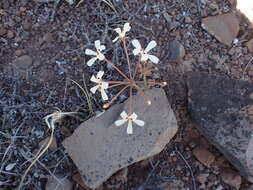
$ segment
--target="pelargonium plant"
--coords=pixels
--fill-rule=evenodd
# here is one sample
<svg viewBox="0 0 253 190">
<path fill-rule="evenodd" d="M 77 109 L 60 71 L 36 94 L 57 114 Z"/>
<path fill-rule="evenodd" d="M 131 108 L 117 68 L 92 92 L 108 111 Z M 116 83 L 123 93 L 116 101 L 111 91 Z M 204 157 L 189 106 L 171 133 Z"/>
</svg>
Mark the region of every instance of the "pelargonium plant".
<svg viewBox="0 0 253 190">
<path fill-rule="evenodd" d="M 144 91 L 148 88 L 153 85 L 157 85 L 164 86 L 168 84 L 165 82 L 158 82 L 151 80 L 147 80 L 145 69 L 150 68 L 148 65 L 149 63 L 158 64 L 159 60 L 156 56 L 152 55 L 149 53 L 151 49 L 155 48 L 157 44 L 154 40 L 150 41 L 146 48 L 144 50 L 140 43 L 137 39 L 132 40 L 131 42 L 134 48 L 131 53 L 135 56 L 138 56 L 138 60 L 136 64 L 134 64 L 130 61 L 130 57 L 128 53 L 127 46 L 127 41 L 129 38 L 125 35 L 130 31 L 131 27 L 129 23 L 124 23 L 123 29 L 119 28 L 114 29 L 118 36 L 112 41 L 115 42 L 120 41 L 126 57 L 128 68 L 128 77 L 122 70 L 109 60 L 106 57 L 102 52 L 106 49 L 105 45 L 101 44 L 100 40 L 95 40 L 95 46 L 96 50 L 86 49 L 84 54 L 88 55 L 93 56 L 87 63 L 88 66 L 92 66 L 97 62 L 105 62 L 113 67 L 124 79 L 123 81 L 107 81 L 103 80 L 104 71 L 99 71 L 96 75 L 91 77 L 90 81 L 91 81 L 97 84 L 89 90 L 94 94 L 99 91 L 103 100 L 108 101 L 108 97 L 105 91 L 110 88 L 122 86 L 121 90 L 115 95 L 112 99 L 103 106 L 106 110 L 117 98 L 121 94 L 129 88 L 129 94 L 130 102 L 128 112 L 124 111 L 119 115 L 123 118 L 114 122 L 116 126 L 120 126 L 128 122 L 127 129 L 127 134 L 133 134 L 133 123 L 141 127 L 145 125 L 144 121 L 137 119 L 138 115 L 134 112 L 133 107 L 133 91 L 139 91 L 149 105 L 152 102 L 145 96 Z"/>
</svg>

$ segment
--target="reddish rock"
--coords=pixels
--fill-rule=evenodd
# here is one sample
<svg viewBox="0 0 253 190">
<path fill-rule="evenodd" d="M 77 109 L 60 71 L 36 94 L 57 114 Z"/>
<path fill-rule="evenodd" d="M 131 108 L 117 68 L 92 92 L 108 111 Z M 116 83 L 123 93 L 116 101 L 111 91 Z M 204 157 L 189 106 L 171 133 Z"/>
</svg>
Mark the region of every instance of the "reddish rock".
<svg viewBox="0 0 253 190">
<path fill-rule="evenodd" d="M 249 40 L 246 44 L 247 48 L 248 48 L 249 52 L 253 53 L 253 39 Z"/>
<path fill-rule="evenodd" d="M 7 32 L 7 31 L 4 27 L 0 25 L 0 36 L 4 36 Z"/>
<path fill-rule="evenodd" d="M 240 187 L 242 183 L 242 179 L 241 177 L 238 173 L 233 170 L 229 169 L 225 169 L 221 171 L 221 177 L 222 179 L 225 183 L 234 187 L 237 189 L 240 189 Z"/>
<path fill-rule="evenodd" d="M 208 32 L 212 35 L 219 41 L 224 44 L 231 46 L 231 44 L 238 34 L 239 32 L 239 22 L 235 14 L 231 13 L 227 13 L 229 14 L 223 14 L 221 15 L 208 17 L 203 19 L 202 22 L 202 27 Z"/>
<path fill-rule="evenodd" d="M 215 156 L 205 148 L 201 146 L 202 147 L 197 147 L 193 150 L 193 154 L 197 159 L 198 160 L 207 167 L 210 168 L 211 164 L 214 162 L 215 158 Z"/>
<path fill-rule="evenodd" d="M 7 34 L 7 38 L 12 39 L 16 36 L 15 35 L 13 31 L 9 30 L 8 30 Z"/>
<path fill-rule="evenodd" d="M 239 170 L 241 175 L 245 177 L 248 181 L 253 182 L 253 110 L 253 101 L 251 95 L 253 92 L 253 83 L 240 80 L 231 79 L 231 78 L 212 75 L 206 73 L 190 72 L 187 79 L 188 91 L 188 106 L 191 117 L 199 130 L 206 139 L 216 147 L 226 158 L 232 164 Z"/>
</svg>

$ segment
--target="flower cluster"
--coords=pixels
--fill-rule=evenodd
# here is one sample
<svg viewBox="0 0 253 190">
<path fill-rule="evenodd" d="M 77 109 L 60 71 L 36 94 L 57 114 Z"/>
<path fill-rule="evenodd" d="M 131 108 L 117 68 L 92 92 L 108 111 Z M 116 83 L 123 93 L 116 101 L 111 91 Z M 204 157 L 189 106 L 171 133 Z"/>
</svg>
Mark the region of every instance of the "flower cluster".
<svg viewBox="0 0 253 190">
<path fill-rule="evenodd" d="M 96 61 L 101 61 L 105 62 L 110 65 L 119 72 L 119 74 L 126 80 L 122 81 L 106 81 L 102 80 L 103 74 L 104 76 L 104 71 L 99 71 L 96 76 L 93 75 L 90 80 L 97 84 L 89 90 L 94 94 L 98 91 L 100 91 L 103 101 L 107 101 L 108 97 L 105 91 L 109 88 L 119 86 L 124 86 L 112 100 L 104 105 L 104 109 L 108 107 L 116 100 L 118 96 L 122 93 L 128 88 L 130 88 L 130 97 L 129 112 L 123 111 L 120 115 L 122 118 L 114 122 L 116 126 L 120 126 L 128 122 L 127 129 L 127 134 L 133 134 L 133 123 L 141 127 L 145 125 L 145 122 L 137 119 L 137 114 L 133 112 L 133 108 L 132 97 L 133 89 L 141 91 L 141 94 L 146 100 L 149 105 L 151 102 L 145 95 L 143 91 L 146 89 L 141 86 L 155 85 L 159 85 L 163 86 L 167 84 L 163 82 L 161 83 L 153 81 L 147 81 L 144 73 L 144 81 L 137 81 L 140 79 L 135 75 L 141 72 L 139 68 L 144 67 L 149 62 L 156 64 L 158 64 L 159 60 L 156 56 L 152 55 L 149 53 L 157 44 L 154 40 L 150 41 L 146 48 L 144 50 L 140 43 L 137 39 L 132 40 L 131 42 L 134 48 L 132 52 L 134 56 L 138 56 L 139 60 L 135 66 L 134 74 L 131 69 L 132 65 L 130 61 L 126 46 L 126 35 L 131 29 L 130 23 L 125 23 L 122 29 L 120 28 L 116 28 L 115 31 L 117 35 L 113 42 L 119 41 L 122 42 L 124 51 L 126 55 L 129 72 L 130 77 L 125 75 L 118 67 L 106 58 L 103 52 L 106 48 L 99 40 L 95 40 L 95 45 L 96 51 L 89 49 L 85 49 L 85 54 L 88 55 L 93 56 L 87 63 L 88 66 L 92 66 Z"/>
</svg>

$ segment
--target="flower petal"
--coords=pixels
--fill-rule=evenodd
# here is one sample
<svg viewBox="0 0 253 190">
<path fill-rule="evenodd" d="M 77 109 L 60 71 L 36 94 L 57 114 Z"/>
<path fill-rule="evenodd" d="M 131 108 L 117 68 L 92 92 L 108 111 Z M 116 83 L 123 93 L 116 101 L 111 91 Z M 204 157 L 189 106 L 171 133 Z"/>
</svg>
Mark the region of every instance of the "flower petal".
<svg viewBox="0 0 253 190">
<path fill-rule="evenodd" d="M 141 49 L 141 45 L 139 41 L 136 39 L 134 40 L 132 40 L 132 44 L 135 48 L 140 50 Z"/>
<path fill-rule="evenodd" d="M 88 66 L 92 66 L 98 58 L 96 57 L 94 57 L 90 59 L 87 63 Z"/>
<path fill-rule="evenodd" d="M 129 32 L 131 28 L 130 23 L 125 23 L 123 27 L 123 31 L 124 33 Z"/>
<path fill-rule="evenodd" d="M 124 110 L 120 115 L 122 118 L 126 120 L 126 119 L 128 116 L 126 112 Z"/>
<path fill-rule="evenodd" d="M 142 49 L 137 49 L 137 48 L 133 50 L 133 53 L 136 57 L 136 55 L 140 54 L 141 50 Z"/>
<path fill-rule="evenodd" d="M 98 53 L 92 50 L 87 48 L 85 51 L 86 56 L 87 55 L 91 55 L 96 56 L 97 54 Z"/>
<path fill-rule="evenodd" d="M 121 28 L 117 28 L 115 29 L 114 30 L 119 34 L 121 34 Z"/>
<path fill-rule="evenodd" d="M 148 59 L 150 59 L 153 63 L 158 64 L 159 60 L 156 56 L 152 55 L 148 55 Z"/>
<path fill-rule="evenodd" d="M 131 116 L 130 117 L 134 120 L 136 120 L 138 116 L 136 116 L 138 115 L 133 112 Z"/>
<path fill-rule="evenodd" d="M 141 120 L 133 120 L 133 122 L 137 124 L 137 125 L 142 127 L 143 126 L 145 125 L 145 122 Z"/>
<path fill-rule="evenodd" d="M 148 54 L 144 53 L 145 54 L 141 54 L 141 61 L 147 61 L 149 57 L 148 58 Z"/>
<path fill-rule="evenodd" d="M 108 101 L 108 97 L 104 89 L 102 87 L 100 91 L 101 91 L 101 93 L 102 99 L 106 101 L 107 99 Z"/>
<path fill-rule="evenodd" d="M 111 41 L 114 43 L 120 38 L 118 37 L 117 37 L 113 40 Z"/>
<path fill-rule="evenodd" d="M 89 90 L 93 93 L 94 95 L 99 87 L 99 85 L 97 85 L 93 87 Z"/>
<path fill-rule="evenodd" d="M 115 125 L 117 126 L 121 126 L 122 125 L 126 122 L 128 121 L 124 119 L 120 119 L 120 120 L 115 121 Z"/>
<path fill-rule="evenodd" d="M 101 61 L 102 61 L 106 58 L 105 57 L 102 53 L 99 52 L 98 56 L 97 54 L 97 58 Z"/>
<path fill-rule="evenodd" d="M 102 82 L 101 88 L 106 89 L 109 87 L 109 83 L 105 82 Z"/>
<path fill-rule="evenodd" d="M 100 40 L 96 40 L 95 42 L 95 46 L 98 51 L 100 48 L 101 43 Z"/>
<path fill-rule="evenodd" d="M 96 78 L 99 80 L 100 79 L 101 79 L 104 74 L 104 71 L 99 71 L 97 74 Z"/>
<path fill-rule="evenodd" d="M 93 74 L 90 80 L 91 81 L 97 83 L 101 80 L 98 80 Z"/>
<path fill-rule="evenodd" d="M 133 132 L 132 121 L 130 120 L 128 121 L 127 134 L 133 134 Z"/>
<path fill-rule="evenodd" d="M 106 49 L 105 45 L 101 45 L 100 44 L 99 51 L 102 51 Z"/>
<path fill-rule="evenodd" d="M 148 52 L 156 46 L 158 44 L 153 40 L 150 42 L 149 43 L 144 52 L 147 53 Z"/>
</svg>

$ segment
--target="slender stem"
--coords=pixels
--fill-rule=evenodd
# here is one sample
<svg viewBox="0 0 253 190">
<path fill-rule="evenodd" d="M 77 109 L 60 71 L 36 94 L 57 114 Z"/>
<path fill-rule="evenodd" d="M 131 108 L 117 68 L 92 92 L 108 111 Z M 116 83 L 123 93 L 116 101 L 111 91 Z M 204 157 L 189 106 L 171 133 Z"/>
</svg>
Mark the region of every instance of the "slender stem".
<svg viewBox="0 0 253 190">
<path fill-rule="evenodd" d="M 148 81 L 145 83 L 152 85 L 162 85 L 163 87 L 164 83 L 164 82 Z M 144 81 L 135 81 L 135 83 L 141 83 L 141 84 L 146 82 Z"/>
<path fill-rule="evenodd" d="M 120 81 L 102 81 L 110 84 L 130 84 L 131 82 L 126 81 L 128 82 Z"/>
<path fill-rule="evenodd" d="M 134 80 L 137 73 L 138 68 L 141 66 L 141 56 L 139 56 L 138 61 L 136 65 L 133 77 Z"/>
<path fill-rule="evenodd" d="M 126 56 L 129 70 L 130 79 L 132 80 L 133 78 L 132 77 L 131 70 L 131 66 L 129 56 L 127 51 L 126 42 L 125 38 L 123 38 L 122 42 L 123 40 L 123 46 Z"/>
<path fill-rule="evenodd" d="M 130 90 L 130 97 L 129 110 L 129 115 L 131 115 L 133 111 L 133 101 L 132 92 L 133 88 L 131 85 Z"/>
<path fill-rule="evenodd" d="M 105 58 L 104 60 L 109 64 L 115 68 L 126 80 L 130 81 L 130 80 L 119 68 L 115 66 L 112 62 Z"/>
<path fill-rule="evenodd" d="M 104 107 L 109 107 L 116 99 L 123 91 L 129 87 L 129 85 L 126 86 L 119 91 L 111 100 L 111 101 L 104 105 L 107 105 Z"/>
<path fill-rule="evenodd" d="M 118 83 L 120 84 L 115 84 L 108 87 L 109 88 L 113 88 L 119 86 L 124 85 L 126 84 L 122 84 Z"/>
</svg>

